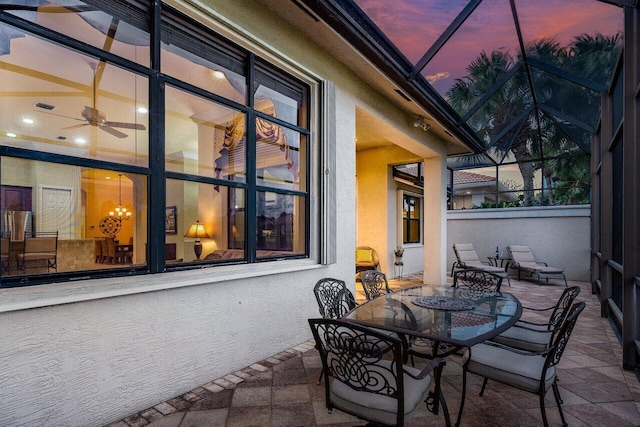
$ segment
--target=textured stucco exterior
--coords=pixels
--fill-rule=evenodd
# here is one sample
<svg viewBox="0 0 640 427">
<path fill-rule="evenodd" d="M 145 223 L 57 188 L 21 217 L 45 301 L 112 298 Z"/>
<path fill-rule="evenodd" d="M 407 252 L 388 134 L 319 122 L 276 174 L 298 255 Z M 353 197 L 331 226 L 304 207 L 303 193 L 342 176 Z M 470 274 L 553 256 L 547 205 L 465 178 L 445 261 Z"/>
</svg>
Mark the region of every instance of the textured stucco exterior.
<svg viewBox="0 0 640 427">
<path fill-rule="evenodd" d="M 312 290 L 314 283 L 322 277 L 337 277 L 353 286 L 356 238 L 356 166 L 355 133 L 357 107 L 374 112 L 394 127 L 416 134 L 406 113 L 371 89 L 346 68 L 269 11 L 251 1 L 221 1 L 196 2 L 217 18 L 202 16 L 201 21 L 289 71 L 335 83 L 336 137 L 335 179 L 337 184 L 336 207 L 331 215 L 336 222 L 335 245 L 337 263 L 325 266 L 319 264 L 319 232 L 318 139 L 311 140 L 313 153 L 312 192 L 311 259 L 210 268 L 181 272 L 54 284 L 0 290 L 0 425 L 41 425 L 96 426 L 110 423 L 270 356 L 310 338 L 307 318 L 319 316 Z M 193 13 L 185 4 L 177 2 L 176 6 Z M 442 147 L 434 147 L 430 152 L 442 152 Z M 384 194 L 388 185 L 377 190 Z"/>
</svg>

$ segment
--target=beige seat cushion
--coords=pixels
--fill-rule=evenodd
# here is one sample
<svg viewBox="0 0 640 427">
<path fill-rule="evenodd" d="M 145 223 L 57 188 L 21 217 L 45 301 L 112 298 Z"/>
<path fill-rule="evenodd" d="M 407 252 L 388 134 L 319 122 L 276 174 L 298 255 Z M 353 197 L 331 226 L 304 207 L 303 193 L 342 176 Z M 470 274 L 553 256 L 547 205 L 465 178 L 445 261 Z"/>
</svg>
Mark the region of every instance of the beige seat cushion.
<svg viewBox="0 0 640 427">
<path fill-rule="evenodd" d="M 552 332 L 545 329 L 537 330 L 528 329 L 529 325 L 525 328 L 519 327 L 516 325 L 506 330 L 506 331 L 492 339 L 493 341 L 516 348 L 534 352 L 539 352 L 547 349 L 551 340 Z"/>
<path fill-rule="evenodd" d="M 540 380 L 545 362 L 545 357 L 539 356 L 527 356 L 486 344 L 478 344 L 465 351 L 464 358 L 468 371 L 490 379 L 506 383 L 536 394 L 539 389 Z M 551 366 L 547 371 L 545 379 L 545 390 L 551 386 L 555 378 L 555 367 Z M 471 360 L 468 359 L 471 353 Z"/>
<path fill-rule="evenodd" d="M 357 391 L 335 378 L 331 385 L 331 401 L 339 408 L 357 414 L 361 414 L 370 420 L 393 425 L 397 422 L 397 399 L 380 394 L 375 394 L 363 391 Z M 403 378 L 404 385 L 405 421 L 410 419 L 418 409 L 418 405 L 426 400 L 431 382 L 431 376 L 419 381 L 405 374 Z M 382 360 L 378 363 L 384 367 L 378 372 L 389 381 L 394 381 L 389 372 L 390 361 Z M 405 364 L 404 370 L 418 376 L 420 371 Z"/>
</svg>

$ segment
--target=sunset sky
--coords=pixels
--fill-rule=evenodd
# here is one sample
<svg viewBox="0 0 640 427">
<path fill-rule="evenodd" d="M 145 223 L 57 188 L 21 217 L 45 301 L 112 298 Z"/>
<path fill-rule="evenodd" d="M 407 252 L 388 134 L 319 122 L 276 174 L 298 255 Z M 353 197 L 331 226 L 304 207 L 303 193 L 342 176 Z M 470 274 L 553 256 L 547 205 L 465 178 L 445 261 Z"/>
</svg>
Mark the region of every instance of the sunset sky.
<svg viewBox="0 0 640 427">
<path fill-rule="evenodd" d="M 515 54 L 518 42 L 510 6 L 508 0 L 484 0 L 471 16 L 426 67 L 422 72 L 429 80 L 439 93 L 444 94 L 451 86 L 455 79 L 466 75 L 465 67 L 483 50 L 489 52 L 496 49 L 505 49 Z M 392 2 L 385 0 L 354 0 L 412 63 L 416 64 L 469 1 L 460 0 L 399 0 Z M 596 0 L 516 0 L 516 6 L 525 43 L 544 37 L 552 38 L 564 45 L 571 41 L 575 36 L 586 33 L 612 35 L 622 30 L 622 9 Z"/>
</svg>

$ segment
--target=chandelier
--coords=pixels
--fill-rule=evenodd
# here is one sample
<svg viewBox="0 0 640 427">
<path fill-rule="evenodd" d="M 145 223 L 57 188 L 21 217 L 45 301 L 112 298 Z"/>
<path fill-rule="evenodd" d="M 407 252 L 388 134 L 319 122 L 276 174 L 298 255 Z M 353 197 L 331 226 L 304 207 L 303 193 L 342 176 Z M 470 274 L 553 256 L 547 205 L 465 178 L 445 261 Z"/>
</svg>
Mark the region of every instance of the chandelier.
<svg viewBox="0 0 640 427">
<path fill-rule="evenodd" d="M 122 174 L 119 174 L 119 200 L 118 207 L 115 208 L 115 211 L 109 211 L 109 217 L 114 217 L 119 220 L 128 220 L 131 218 L 132 212 L 128 210 L 122 206 L 121 193 L 121 180 Z"/>
</svg>

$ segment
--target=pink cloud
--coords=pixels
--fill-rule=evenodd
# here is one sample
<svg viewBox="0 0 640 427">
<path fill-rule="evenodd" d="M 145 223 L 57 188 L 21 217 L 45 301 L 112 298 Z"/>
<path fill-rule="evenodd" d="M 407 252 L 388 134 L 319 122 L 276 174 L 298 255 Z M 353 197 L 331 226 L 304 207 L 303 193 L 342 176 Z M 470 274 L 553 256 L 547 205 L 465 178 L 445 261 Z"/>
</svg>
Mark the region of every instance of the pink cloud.
<svg viewBox="0 0 640 427">
<path fill-rule="evenodd" d="M 434 86 L 442 94 L 453 84 L 455 78 L 460 78 L 467 74 L 466 67 L 483 51 L 489 52 L 500 48 L 515 53 L 519 47 L 509 0 L 484 0 L 471 16 L 433 59 L 422 73 L 431 76 L 449 76 L 434 81 Z M 358 4 L 412 63 L 416 63 L 468 2 L 464 0 L 408 0 L 396 1 L 391 6 L 387 0 L 355 0 Z M 622 9 L 594 0 L 540 0 L 532 1 L 516 0 L 516 6 L 525 43 L 543 37 L 554 38 L 562 44 L 567 44 L 576 36 L 584 33 L 593 34 L 597 32 L 611 35 L 622 28 Z"/>
</svg>

